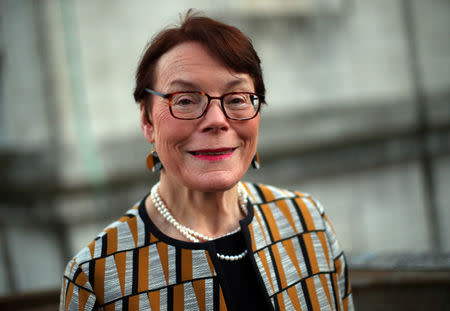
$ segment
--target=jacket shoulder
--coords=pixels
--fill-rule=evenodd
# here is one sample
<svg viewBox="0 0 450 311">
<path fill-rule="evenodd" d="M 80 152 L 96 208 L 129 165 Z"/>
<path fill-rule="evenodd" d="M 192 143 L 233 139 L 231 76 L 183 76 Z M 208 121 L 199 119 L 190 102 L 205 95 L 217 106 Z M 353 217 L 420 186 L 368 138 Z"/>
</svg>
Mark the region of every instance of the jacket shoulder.
<svg viewBox="0 0 450 311">
<path fill-rule="evenodd" d="M 286 199 L 301 198 L 308 198 L 311 196 L 308 194 L 303 192 L 295 191 L 290 190 L 270 185 L 256 183 L 244 182 L 243 184 L 249 195 L 252 202 L 258 204 L 269 203 L 274 201 Z"/>
<path fill-rule="evenodd" d="M 79 251 L 70 261 L 66 268 L 66 275 L 73 273 L 75 266 L 81 266 L 90 261 L 108 256 L 113 253 L 130 249 L 135 248 L 144 243 L 144 224 L 139 214 L 139 202 L 132 206 L 121 218 L 106 227 L 86 246 Z"/>
</svg>

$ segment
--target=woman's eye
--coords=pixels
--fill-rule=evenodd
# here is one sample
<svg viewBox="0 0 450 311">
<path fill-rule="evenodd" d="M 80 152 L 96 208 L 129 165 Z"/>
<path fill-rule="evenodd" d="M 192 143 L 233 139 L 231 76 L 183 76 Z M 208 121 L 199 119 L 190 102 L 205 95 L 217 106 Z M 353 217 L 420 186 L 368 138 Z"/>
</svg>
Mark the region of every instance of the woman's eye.
<svg viewBox="0 0 450 311">
<path fill-rule="evenodd" d="M 241 103 L 246 102 L 241 98 L 234 98 L 232 101 L 232 103 L 238 104 Z"/>
<path fill-rule="evenodd" d="M 178 105 L 185 106 L 193 103 L 192 100 L 188 99 L 182 99 L 178 101 L 177 104 Z"/>
<path fill-rule="evenodd" d="M 198 102 L 197 101 L 194 97 L 190 96 L 183 96 L 185 97 L 176 98 L 174 102 L 174 105 L 182 107 L 193 105 L 194 105 Z"/>
<path fill-rule="evenodd" d="M 185 108 L 186 107 L 192 107 L 197 105 L 201 103 L 202 102 L 202 98 L 200 94 L 192 93 L 185 93 L 183 94 L 179 94 L 174 97 L 172 102 L 174 107 L 175 106 L 182 108 L 181 107 Z"/>
<path fill-rule="evenodd" d="M 245 98 L 240 96 L 235 96 L 231 98 L 230 99 L 228 102 L 230 104 L 242 104 L 246 102 Z"/>
<path fill-rule="evenodd" d="M 226 104 L 229 109 L 246 109 L 248 102 L 245 98 L 246 97 L 237 96 L 236 97 L 230 98 L 230 99 Z"/>
</svg>

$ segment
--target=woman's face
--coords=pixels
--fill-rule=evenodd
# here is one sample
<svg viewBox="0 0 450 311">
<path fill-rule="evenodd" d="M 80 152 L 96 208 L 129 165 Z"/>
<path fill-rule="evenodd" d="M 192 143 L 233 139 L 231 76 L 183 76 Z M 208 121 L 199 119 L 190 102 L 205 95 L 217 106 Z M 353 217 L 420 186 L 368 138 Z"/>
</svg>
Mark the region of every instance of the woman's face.
<svg viewBox="0 0 450 311">
<path fill-rule="evenodd" d="M 175 186 L 184 186 L 192 190 L 209 191 L 215 191 L 226 190 L 234 186 L 243 176 L 247 170 L 256 151 L 259 121 L 259 115 L 253 119 L 244 121 L 228 120 L 221 109 L 219 100 L 212 100 L 204 116 L 195 120 L 183 120 L 175 119 L 170 113 L 167 99 L 152 95 L 152 106 L 149 118 L 152 124 L 147 123 L 141 104 L 141 123 L 144 134 L 148 141 L 156 144 L 156 149 L 164 167 L 161 173 L 163 177 Z M 237 73 L 233 72 L 214 57 L 200 43 L 188 42 L 176 46 L 163 55 L 158 61 L 155 73 L 155 90 L 164 94 L 182 91 L 203 91 L 212 96 L 220 96 L 227 92 L 240 91 L 254 92 L 254 82 L 248 74 Z"/>
</svg>

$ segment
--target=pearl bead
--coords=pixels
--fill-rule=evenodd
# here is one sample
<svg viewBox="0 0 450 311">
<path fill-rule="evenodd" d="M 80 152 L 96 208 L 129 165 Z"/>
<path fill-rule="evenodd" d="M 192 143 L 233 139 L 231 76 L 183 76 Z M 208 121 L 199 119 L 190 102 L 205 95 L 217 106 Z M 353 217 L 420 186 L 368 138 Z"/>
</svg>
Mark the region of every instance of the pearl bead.
<svg viewBox="0 0 450 311">
<path fill-rule="evenodd" d="M 198 238 L 199 238 L 205 241 L 210 241 L 216 238 L 206 236 L 189 228 L 184 226 L 177 222 L 170 212 L 167 208 L 159 195 L 158 190 L 160 182 L 159 182 L 152 187 L 150 196 L 153 203 L 159 213 L 184 236 L 189 240 L 196 243 L 200 242 Z M 248 195 L 243 185 L 239 182 L 238 187 L 239 206 L 242 212 L 247 215 L 248 211 L 246 205 Z M 248 251 L 246 250 L 240 254 L 236 255 L 224 255 L 217 253 L 218 258 L 222 260 L 233 261 L 239 260 L 245 257 Z M 235 229 L 219 237 L 222 237 L 230 235 L 240 231 L 240 226 Z"/>
</svg>

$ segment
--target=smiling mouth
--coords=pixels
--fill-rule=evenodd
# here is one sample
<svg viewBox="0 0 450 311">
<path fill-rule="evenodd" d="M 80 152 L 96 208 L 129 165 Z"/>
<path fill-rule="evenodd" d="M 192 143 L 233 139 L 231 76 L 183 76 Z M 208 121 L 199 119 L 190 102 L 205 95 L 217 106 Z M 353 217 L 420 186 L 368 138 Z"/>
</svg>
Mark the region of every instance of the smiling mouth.
<svg viewBox="0 0 450 311">
<path fill-rule="evenodd" d="M 220 149 L 216 149 L 198 150 L 189 152 L 190 154 L 195 155 L 213 156 L 217 156 L 229 154 L 238 148 L 222 148 Z"/>
<path fill-rule="evenodd" d="M 231 157 L 237 148 L 221 148 L 219 149 L 213 149 L 197 150 L 189 152 L 191 155 L 199 160 L 211 162 L 215 162 L 225 160 Z"/>
</svg>

